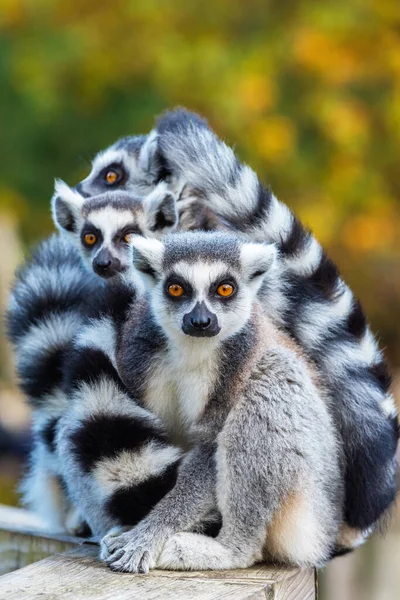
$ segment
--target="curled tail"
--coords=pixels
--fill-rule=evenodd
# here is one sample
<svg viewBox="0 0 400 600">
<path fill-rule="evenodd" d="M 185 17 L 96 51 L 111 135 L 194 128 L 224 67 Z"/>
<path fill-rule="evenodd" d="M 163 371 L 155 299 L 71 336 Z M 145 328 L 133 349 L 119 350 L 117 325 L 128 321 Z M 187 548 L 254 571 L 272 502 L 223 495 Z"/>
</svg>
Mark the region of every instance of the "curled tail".
<svg viewBox="0 0 400 600">
<path fill-rule="evenodd" d="M 170 172 L 181 178 L 192 191 L 194 198 L 200 199 L 233 229 L 255 241 L 275 243 L 280 251 L 282 284 L 277 290 L 263 289 L 265 306 L 298 342 L 318 365 L 323 381 L 331 392 L 333 412 L 343 439 L 346 458 L 346 497 L 345 514 L 347 524 L 353 528 L 368 529 L 394 500 L 396 491 L 395 474 L 395 455 L 399 431 L 396 409 L 390 390 L 390 378 L 383 358 L 360 305 L 350 289 L 341 278 L 337 269 L 309 230 L 305 228 L 285 204 L 281 203 L 260 181 L 253 170 L 239 161 L 232 150 L 214 134 L 205 121 L 183 109 L 179 109 L 162 115 L 158 122 L 159 149 Z"/>
<path fill-rule="evenodd" d="M 111 527 L 129 525 L 133 526 L 147 514 L 152 508 L 174 485 L 181 456 L 181 450 L 169 443 L 161 424 L 156 417 L 136 403 L 134 395 L 130 394 L 118 374 L 116 358 L 120 328 L 136 297 L 136 291 L 130 287 L 115 284 L 108 289 L 104 303 L 80 330 L 73 343 L 73 349 L 66 363 L 63 390 L 71 401 L 70 409 L 61 417 L 57 426 L 56 451 L 61 458 L 62 474 L 68 494 L 96 535 L 103 536 Z"/>
<path fill-rule="evenodd" d="M 8 335 L 15 349 L 17 368 L 20 385 L 33 407 L 40 407 L 48 397 L 56 392 L 61 382 L 63 365 L 69 346 L 89 308 L 91 301 L 102 293 L 103 283 L 85 270 L 78 252 L 65 237 L 54 235 L 39 246 L 31 258 L 17 273 L 11 294 L 6 319 Z"/>
<path fill-rule="evenodd" d="M 23 504 L 40 516 L 50 531 L 55 532 L 65 530 L 71 508 L 60 475 L 60 466 L 55 453 L 55 440 L 57 424 L 68 405 L 68 397 L 63 393 L 62 386 L 64 366 L 71 348 L 72 341 L 83 321 L 93 298 L 98 298 L 102 291 L 102 282 L 85 270 L 78 252 L 68 239 L 58 235 L 54 235 L 40 244 L 28 262 L 17 272 L 9 303 L 6 319 L 9 339 L 14 346 L 19 383 L 33 409 L 33 445 L 30 453 L 28 470 L 20 486 Z"/>
</svg>

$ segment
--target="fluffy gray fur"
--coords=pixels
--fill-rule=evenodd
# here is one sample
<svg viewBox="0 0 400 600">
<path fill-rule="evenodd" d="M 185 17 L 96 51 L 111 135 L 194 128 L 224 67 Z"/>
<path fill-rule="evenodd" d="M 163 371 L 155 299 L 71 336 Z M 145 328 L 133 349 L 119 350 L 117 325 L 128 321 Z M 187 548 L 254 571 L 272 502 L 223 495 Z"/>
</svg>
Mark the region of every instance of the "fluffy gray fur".
<svg viewBox="0 0 400 600">
<path fill-rule="evenodd" d="M 135 234 L 151 237 L 160 237 L 170 232 L 177 226 L 178 218 L 175 198 L 164 183 L 160 183 L 144 199 L 124 191 L 107 192 L 86 199 L 75 189 L 71 188 L 61 181 L 57 179 L 52 202 L 52 213 L 56 227 L 69 236 L 79 250 L 84 263 L 102 277 L 109 278 L 124 272 L 129 268 L 130 256 L 128 240 L 130 235 Z M 95 241 L 91 246 L 85 242 L 85 233 L 94 236 Z"/>
<path fill-rule="evenodd" d="M 62 391 L 63 370 L 73 339 L 82 326 L 93 299 L 101 297 L 103 290 L 103 281 L 84 270 L 78 251 L 66 237 L 54 235 L 39 246 L 27 263 L 17 273 L 11 294 L 6 317 L 9 337 L 14 346 L 19 383 L 32 408 L 33 449 L 30 454 L 29 467 L 21 486 L 24 505 L 41 517 L 49 530 L 55 532 L 67 530 L 74 534 L 80 527 L 80 520 L 65 495 L 60 477 L 61 473 L 54 446 L 54 432 L 56 423 L 68 405 L 68 399 Z"/>
<path fill-rule="evenodd" d="M 399 429 L 395 404 L 389 390 L 390 379 L 383 356 L 369 327 L 359 303 L 315 238 L 268 188 L 264 187 L 252 169 L 239 161 L 232 150 L 218 138 L 203 119 L 182 109 L 166 113 L 160 118 L 154 131 L 146 138 L 141 140 L 141 151 L 129 153 L 129 137 L 96 157 L 90 175 L 81 185 L 88 196 L 107 186 L 104 180 L 108 159 L 119 160 L 124 166 L 124 177 L 120 184 L 125 190 L 137 185 L 140 178 L 138 168 L 140 152 L 146 157 L 146 182 L 163 180 L 180 195 L 178 205 L 181 225 L 188 229 L 196 228 L 202 218 L 196 218 L 199 208 L 210 210 L 215 221 L 240 232 L 250 240 L 276 243 L 280 249 L 281 275 L 284 284 L 273 288 L 266 283 L 259 294 L 264 308 L 277 325 L 284 327 L 317 365 L 326 386 L 334 398 L 332 412 L 342 436 L 346 460 L 346 500 L 345 517 L 349 527 L 342 539 L 345 546 L 355 546 L 368 536 L 377 520 L 394 501 L 396 491 L 395 456 Z M 184 186 L 185 194 L 179 192 Z"/>
<path fill-rule="evenodd" d="M 266 557 L 300 566 L 321 565 L 330 557 L 335 546 L 342 520 L 343 498 L 340 443 L 328 409 L 329 398 L 321 387 L 311 365 L 292 341 L 274 325 L 257 300 L 257 292 L 265 279 L 276 280 L 276 249 L 271 246 L 244 243 L 222 234 L 177 234 L 163 242 L 134 237 L 134 263 L 143 272 L 151 293 L 151 311 L 130 318 L 125 325 L 117 360 L 122 378 L 130 389 L 136 384 L 138 401 L 162 420 L 170 436 L 189 449 L 180 467 L 176 485 L 132 531 L 111 531 L 102 541 L 102 556 L 114 570 L 144 572 L 156 566 L 169 569 L 223 569 L 247 567 Z M 222 515 L 222 529 L 215 540 L 199 534 L 186 533 L 200 517 L 217 507 Z M 188 316 L 196 314 L 200 304 L 211 318 L 202 317 L 203 334 L 196 338 L 184 331 Z M 178 282 L 184 291 L 180 297 L 171 297 L 169 288 Z M 232 297 L 221 297 L 219 290 L 221 284 L 233 287 Z M 204 333 L 216 318 L 218 326 L 212 336 Z M 188 261 L 182 251 L 187 248 Z"/>
</svg>

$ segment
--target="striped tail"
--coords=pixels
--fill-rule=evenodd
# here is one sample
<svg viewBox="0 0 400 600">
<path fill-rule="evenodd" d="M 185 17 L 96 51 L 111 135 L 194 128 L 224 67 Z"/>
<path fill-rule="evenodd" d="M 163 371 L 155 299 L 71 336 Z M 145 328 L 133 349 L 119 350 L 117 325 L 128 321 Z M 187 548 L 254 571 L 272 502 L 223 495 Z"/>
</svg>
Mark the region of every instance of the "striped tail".
<svg viewBox="0 0 400 600">
<path fill-rule="evenodd" d="M 70 399 L 70 408 L 61 418 L 57 427 L 56 445 L 62 468 L 62 473 L 69 495 L 96 536 L 103 536 L 111 527 L 137 524 L 174 485 L 182 451 L 169 443 L 159 420 L 148 411 L 138 405 L 120 378 L 116 366 L 117 342 L 121 326 L 135 296 L 135 292 L 130 289 L 115 285 L 109 290 L 102 309 L 86 323 L 74 340 L 74 347 L 66 365 L 63 390 Z"/>
<path fill-rule="evenodd" d="M 21 388 L 32 406 L 38 408 L 44 405 L 59 387 L 62 379 L 63 365 L 73 339 L 90 307 L 90 303 L 102 293 L 103 282 L 87 271 L 82 264 L 79 253 L 69 240 L 59 235 L 54 235 L 39 246 L 31 258 L 17 273 L 15 282 L 11 293 L 6 319 L 9 338 L 14 346 L 19 380 Z"/>
<path fill-rule="evenodd" d="M 390 378 L 383 358 L 359 303 L 311 232 L 306 229 L 285 204 L 281 203 L 268 188 L 264 187 L 253 170 L 239 161 L 232 150 L 216 136 L 203 120 L 182 108 L 162 116 L 158 121 L 159 149 L 170 172 L 181 179 L 192 191 L 193 197 L 202 199 L 204 203 L 235 230 L 255 241 L 275 243 L 281 252 L 282 282 L 278 290 L 263 290 L 266 309 L 273 311 L 277 319 L 299 343 L 316 363 L 332 397 L 332 410 L 343 439 L 346 458 L 346 495 L 345 516 L 348 526 L 366 531 L 394 501 L 396 491 L 395 474 L 395 455 L 399 431 L 396 409 L 390 391 Z"/>
<path fill-rule="evenodd" d="M 73 339 L 77 333 L 94 298 L 101 296 L 103 283 L 84 268 L 77 250 L 68 239 L 58 235 L 53 235 L 38 247 L 29 261 L 17 272 L 9 303 L 6 319 L 9 338 L 14 346 L 19 383 L 33 409 L 33 446 L 30 453 L 29 468 L 20 487 L 24 505 L 41 517 L 50 531 L 57 532 L 66 530 L 71 507 L 65 493 L 60 473 L 60 466 L 55 453 L 55 440 L 57 425 L 60 417 L 68 407 L 68 398 L 62 391 L 63 372 Z"/>
</svg>

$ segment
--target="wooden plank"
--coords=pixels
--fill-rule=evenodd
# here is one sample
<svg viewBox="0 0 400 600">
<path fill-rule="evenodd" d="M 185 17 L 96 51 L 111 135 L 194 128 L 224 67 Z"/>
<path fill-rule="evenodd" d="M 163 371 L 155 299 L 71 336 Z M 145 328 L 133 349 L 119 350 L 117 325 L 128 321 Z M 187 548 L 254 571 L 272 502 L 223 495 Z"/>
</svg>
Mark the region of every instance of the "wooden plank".
<svg viewBox="0 0 400 600">
<path fill-rule="evenodd" d="M 82 544 L 91 542 L 85 539 L 71 536 L 50 534 L 45 531 L 45 524 L 34 514 L 22 509 L 0 505 L 0 575 L 18 569 L 56 553 L 62 552 Z"/>
<path fill-rule="evenodd" d="M 150 600 L 161 598 L 169 600 L 182 598 L 204 600 L 222 599 L 231 600 L 253 599 L 274 600 L 312 600 L 316 598 L 315 571 L 264 565 L 245 570 L 190 572 L 152 571 L 148 576 L 114 573 L 97 559 L 98 547 L 86 539 L 61 535 L 52 535 L 43 531 L 44 524 L 35 516 L 25 510 L 0 506 L 0 573 L 9 573 L 0 577 L 0 599 L 15 600 L 22 598 L 79 600 L 89 598 L 94 600 L 143 598 Z"/>
<path fill-rule="evenodd" d="M 0 575 L 3 575 L 57 553 L 75 547 L 74 543 L 60 541 L 53 539 L 14 532 L 0 531 Z"/>
<path fill-rule="evenodd" d="M 263 567 L 245 570 L 210 572 L 176 572 L 152 571 L 150 575 L 135 575 L 114 573 L 96 559 L 97 549 L 92 546 L 81 546 L 61 554 L 55 555 L 17 571 L 0 577 L 0 599 L 17 600 L 24 598 L 35 600 L 85 600 L 89 598 L 93 600 L 129 600 L 133 599 L 194 600 L 315 600 L 314 574 L 312 570 L 274 569 Z"/>
<path fill-rule="evenodd" d="M 274 600 L 294 600 L 298 599 L 305 600 L 315 600 L 317 597 L 317 584 L 316 571 L 309 569 L 302 570 L 298 570 L 294 576 L 277 582 L 274 587 Z"/>
</svg>

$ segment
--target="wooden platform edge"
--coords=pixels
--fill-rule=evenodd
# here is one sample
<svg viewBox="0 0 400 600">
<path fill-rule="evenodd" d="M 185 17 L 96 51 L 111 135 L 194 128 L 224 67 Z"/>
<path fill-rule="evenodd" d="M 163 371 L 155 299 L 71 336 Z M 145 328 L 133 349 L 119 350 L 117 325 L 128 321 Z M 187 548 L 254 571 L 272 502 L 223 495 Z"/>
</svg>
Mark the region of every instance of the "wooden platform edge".
<svg viewBox="0 0 400 600">
<path fill-rule="evenodd" d="M 261 598 L 269 600 L 316 600 L 315 570 L 304 570 L 262 565 L 245 570 L 194 572 L 153 571 L 147 576 L 115 573 L 97 559 L 98 547 L 81 538 L 70 538 L 66 536 L 50 536 L 35 527 L 33 521 L 29 522 L 29 515 L 15 513 L 20 509 L 13 509 L 13 520 L 5 523 L 7 511 L 0 506 L 0 573 L 9 572 L 0 576 L 0 599 L 15 600 L 20 598 L 77 600 L 89 597 L 93 600 L 103 600 L 117 597 L 122 600 L 134 598 L 171 600 L 183 598 L 187 600 L 198 598 L 202 600 L 216 600 L 222 597 L 236 600 Z M 27 529 L 18 532 L 18 521 Z"/>
<path fill-rule="evenodd" d="M 79 546 L 94 543 L 87 539 L 61 534 L 57 535 L 46 531 L 44 525 L 37 516 L 23 509 L 0 505 L 0 575 L 19 569 L 54 554 Z"/>
</svg>

